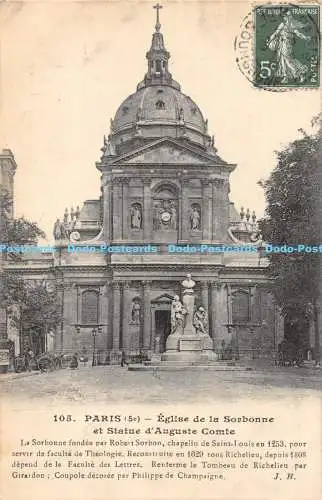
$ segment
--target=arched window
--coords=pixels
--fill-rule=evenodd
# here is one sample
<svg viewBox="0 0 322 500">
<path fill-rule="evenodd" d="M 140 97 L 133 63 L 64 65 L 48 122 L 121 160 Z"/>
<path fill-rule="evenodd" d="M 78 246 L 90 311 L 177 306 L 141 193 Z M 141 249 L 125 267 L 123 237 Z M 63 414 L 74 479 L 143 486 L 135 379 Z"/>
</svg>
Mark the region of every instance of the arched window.
<svg viewBox="0 0 322 500">
<path fill-rule="evenodd" d="M 159 109 L 165 109 L 165 104 L 162 100 L 158 100 L 156 103 L 156 108 Z"/>
<path fill-rule="evenodd" d="M 246 323 L 250 321 L 250 296 L 248 292 L 241 290 L 236 290 L 232 295 L 232 323 Z"/>
<path fill-rule="evenodd" d="M 97 324 L 99 321 L 99 293 L 94 290 L 87 290 L 82 293 L 82 324 Z"/>
<path fill-rule="evenodd" d="M 156 72 L 160 73 L 161 71 L 161 62 L 160 60 L 156 60 Z"/>
</svg>

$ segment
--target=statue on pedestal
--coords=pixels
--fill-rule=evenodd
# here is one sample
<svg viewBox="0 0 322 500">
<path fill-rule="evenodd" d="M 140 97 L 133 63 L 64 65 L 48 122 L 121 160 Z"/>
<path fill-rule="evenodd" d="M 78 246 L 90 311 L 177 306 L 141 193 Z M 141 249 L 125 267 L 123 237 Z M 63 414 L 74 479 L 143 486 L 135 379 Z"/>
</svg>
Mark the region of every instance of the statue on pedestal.
<svg viewBox="0 0 322 500">
<path fill-rule="evenodd" d="M 175 334 L 182 335 L 185 321 L 185 316 L 187 313 L 182 303 L 181 303 L 178 295 L 175 295 L 173 301 L 171 305 L 171 330 L 170 335 Z"/>
<path fill-rule="evenodd" d="M 198 335 L 208 335 L 208 330 L 207 332 L 208 326 L 208 317 L 207 313 L 204 308 L 201 305 L 196 312 L 195 312 L 193 320 L 193 324 L 195 328 L 197 336 Z"/>
<path fill-rule="evenodd" d="M 132 205 L 130 210 L 131 224 L 131 229 L 136 229 L 138 230 L 142 228 L 142 217 L 141 206 L 137 203 Z"/>
<path fill-rule="evenodd" d="M 61 222 L 60 219 L 57 219 L 54 225 L 53 234 L 55 240 L 68 240 L 69 238 L 64 222 Z"/>
<path fill-rule="evenodd" d="M 140 324 L 141 306 L 139 302 L 137 301 L 135 301 L 132 305 L 131 317 L 132 323 L 133 324 L 138 325 Z"/>
<path fill-rule="evenodd" d="M 184 332 L 185 335 L 194 335 L 195 331 L 193 325 L 193 316 L 194 310 L 195 294 L 193 289 L 196 283 L 191 279 L 191 274 L 187 274 L 186 279 L 182 282 L 183 292 L 183 304 L 187 312 L 185 325 Z"/>
</svg>

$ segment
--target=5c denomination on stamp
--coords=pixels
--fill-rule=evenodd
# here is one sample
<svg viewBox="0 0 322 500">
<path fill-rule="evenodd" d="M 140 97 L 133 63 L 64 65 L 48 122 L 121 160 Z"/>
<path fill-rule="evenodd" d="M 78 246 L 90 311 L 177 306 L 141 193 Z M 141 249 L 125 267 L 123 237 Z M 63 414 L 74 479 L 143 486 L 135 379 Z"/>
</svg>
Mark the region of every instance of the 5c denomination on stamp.
<svg viewBox="0 0 322 500">
<path fill-rule="evenodd" d="M 296 88 L 319 87 L 320 81 L 319 67 L 320 49 L 320 35 L 319 24 L 320 14 L 318 5 L 293 5 L 289 4 L 275 5 L 269 5 L 257 6 L 254 10 L 255 44 L 255 64 L 254 85 L 261 87 L 281 87 Z"/>
</svg>

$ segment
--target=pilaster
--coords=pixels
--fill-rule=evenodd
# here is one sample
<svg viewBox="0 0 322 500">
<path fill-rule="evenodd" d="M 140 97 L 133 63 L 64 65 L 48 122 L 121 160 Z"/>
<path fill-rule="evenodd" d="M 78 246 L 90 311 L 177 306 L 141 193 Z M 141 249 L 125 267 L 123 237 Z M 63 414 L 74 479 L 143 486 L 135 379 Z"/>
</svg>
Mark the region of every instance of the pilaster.
<svg viewBox="0 0 322 500">
<path fill-rule="evenodd" d="M 111 181 L 110 176 L 103 176 L 102 181 L 103 206 L 103 237 L 105 242 L 110 242 L 111 238 L 111 221 L 112 205 L 111 200 L 112 202 L 111 195 Z"/>
<path fill-rule="evenodd" d="M 185 178 L 181 178 L 182 191 L 181 189 L 182 202 L 181 203 L 182 207 L 180 215 L 182 231 L 181 236 L 182 241 L 189 241 L 189 233 L 188 229 L 189 217 L 189 206 L 188 191 L 189 179 Z"/>
<path fill-rule="evenodd" d="M 208 281 L 206 281 L 201 283 L 201 290 L 202 304 L 205 309 L 207 313 L 207 315 L 208 321 L 206 327 L 208 333 L 209 331 L 209 313 L 208 315 L 209 307 L 209 285 Z"/>
<path fill-rule="evenodd" d="M 150 343 L 151 331 L 150 304 L 151 300 L 150 293 L 151 284 L 147 281 L 142 281 L 143 291 L 143 350 L 147 350 L 151 348 Z"/>
<path fill-rule="evenodd" d="M 125 177 L 121 179 L 123 183 L 122 186 L 122 195 L 123 193 L 122 202 L 122 239 L 124 240 L 128 238 L 129 226 L 129 178 Z"/>
<path fill-rule="evenodd" d="M 151 215 L 152 211 L 151 200 L 151 178 L 142 178 L 143 188 L 143 237 L 145 242 L 150 242 L 151 238 L 152 228 L 152 220 Z"/>
<path fill-rule="evenodd" d="M 201 179 L 202 187 L 202 196 L 203 200 L 202 205 L 202 239 L 205 241 L 211 241 L 212 231 L 211 229 L 212 213 L 211 207 L 212 203 L 212 187 L 210 183 L 209 179 Z"/>
<path fill-rule="evenodd" d="M 120 282 L 112 282 L 113 298 L 113 351 L 119 351 L 120 343 L 120 309 L 121 297 Z"/>
<path fill-rule="evenodd" d="M 212 180 L 212 237 L 213 241 L 221 242 L 226 241 L 227 237 L 228 223 L 229 214 L 228 212 L 229 208 L 228 193 L 228 184 L 226 180 L 217 178 Z"/>
<path fill-rule="evenodd" d="M 121 240 L 122 234 L 122 221 L 123 217 L 122 204 L 122 184 L 123 178 L 114 178 L 113 181 L 113 240 Z"/>
<path fill-rule="evenodd" d="M 123 338 L 122 347 L 125 351 L 126 353 L 129 349 L 129 333 L 130 335 L 129 328 L 130 306 L 130 282 L 125 282 L 123 285 Z"/>
</svg>

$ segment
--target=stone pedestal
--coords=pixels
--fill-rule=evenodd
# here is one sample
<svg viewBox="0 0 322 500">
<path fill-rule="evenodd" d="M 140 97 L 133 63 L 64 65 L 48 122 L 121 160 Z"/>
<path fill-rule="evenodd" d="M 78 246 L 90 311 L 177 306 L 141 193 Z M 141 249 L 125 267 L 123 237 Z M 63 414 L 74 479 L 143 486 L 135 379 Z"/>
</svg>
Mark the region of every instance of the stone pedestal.
<svg viewBox="0 0 322 500">
<path fill-rule="evenodd" d="M 166 344 L 166 351 L 178 351 L 179 349 L 179 344 L 181 337 L 181 335 L 177 334 L 170 334 L 167 339 Z"/>
<path fill-rule="evenodd" d="M 185 320 L 183 329 L 175 325 L 175 333 L 170 334 L 166 343 L 166 352 L 161 355 L 161 361 L 170 362 L 181 364 L 201 364 L 216 361 L 217 357 L 213 351 L 213 342 L 209 335 L 197 333 L 194 323 L 194 313 L 195 295 L 194 290 L 195 282 L 191 279 L 191 275 L 187 275 L 187 279 L 183 281 L 183 297 L 182 301 L 185 312 Z"/>
<path fill-rule="evenodd" d="M 192 289 L 190 290 L 184 290 L 183 295 L 183 305 L 186 311 L 186 314 L 184 330 L 183 335 L 193 335 L 195 334 L 195 330 L 193 324 L 194 302 L 195 304 L 195 295 Z"/>
</svg>

